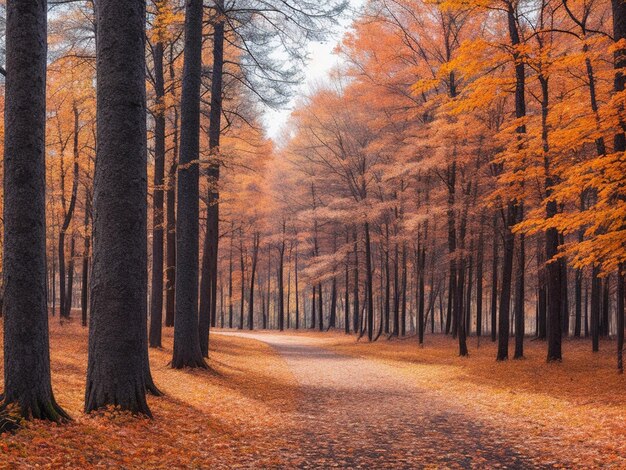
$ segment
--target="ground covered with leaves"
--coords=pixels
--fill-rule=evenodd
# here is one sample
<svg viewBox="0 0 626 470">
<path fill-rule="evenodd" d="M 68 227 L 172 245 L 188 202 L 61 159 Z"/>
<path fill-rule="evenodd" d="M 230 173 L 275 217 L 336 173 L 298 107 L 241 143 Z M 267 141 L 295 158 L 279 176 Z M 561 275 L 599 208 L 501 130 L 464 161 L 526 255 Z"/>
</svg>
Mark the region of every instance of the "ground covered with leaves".
<svg viewBox="0 0 626 470">
<path fill-rule="evenodd" d="M 615 372 L 613 341 L 602 342 L 600 353 L 592 354 L 587 340 L 566 340 L 563 363 L 545 364 L 545 343 L 528 340 L 525 360 L 495 363 L 495 346 L 484 338 L 479 348 L 474 337 L 469 358 L 458 358 L 452 338 L 427 337 L 425 347 L 419 347 L 415 338 L 384 340 L 371 344 L 337 333 L 235 332 L 211 335 L 210 371 L 176 371 L 167 366 L 171 356 L 172 330 L 165 329 L 164 350 L 151 350 L 152 372 L 165 396 L 148 399 L 155 419 L 140 418 L 112 410 L 87 416 L 82 413 L 86 362 L 87 330 L 74 323 L 59 324 L 53 318 L 51 328 L 53 384 L 58 402 L 75 418 L 70 424 L 29 423 L 16 433 L 0 435 L 0 468 L 59 467 L 82 468 L 107 467 L 136 468 L 329 468 L 416 468 L 519 468 L 626 467 L 626 379 Z"/>
<path fill-rule="evenodd" d="M 30 423 L 16 433 L 0 435 L 0 468 L 22 468 L 39 466 L 81 468 L 103 467 L 122 468 L 225 468 L 235 466 L 276 466 L 275 454 L 265 452 L 269 448 L 280 448 L 282 441 L 288 440 L 289 419 L 296 403 L 297 389 L 292 376 L 279 356 L 266 344 L 250 340 L 215 336 L 211 338 L 211 371 L 178 371 L 170 368 L 172 333 L 171 329 L 164 330 L 164 350 L 151 350 L 152 371 L 155 381 L 166 396 L 148 398 L 155 419 L 139 418 L 113 410 L 89 416 L 82 414 L 87 360 L 87 329 L 75 323 L 58 324 L 58 319 L 51 319 L 51 355 L 53 387 L 57 401 L 74 418 L 70 424 Z"/>
</svg>

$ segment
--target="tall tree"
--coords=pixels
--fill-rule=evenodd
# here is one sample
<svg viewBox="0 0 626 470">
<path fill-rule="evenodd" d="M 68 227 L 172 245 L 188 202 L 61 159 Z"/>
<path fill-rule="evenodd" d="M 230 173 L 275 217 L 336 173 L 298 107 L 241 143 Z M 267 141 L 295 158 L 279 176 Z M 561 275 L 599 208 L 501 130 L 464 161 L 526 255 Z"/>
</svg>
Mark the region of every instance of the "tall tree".
<svg viewBox="0 0 626 470">
<path fill-rule="evenodd" d="M 48 327 L 46 274 L 45 169 L 46 75 L 47 45 L 47 0 L 8 0 L 7 5 L 6 32 L 6 67 L 7 71 L 5 101 L 4 214 L 3 260 L 4 312 L 4 389 L 0 406 L 0 431 L 13 427 L 14 422 L 3 415 L 8 405 L 17 405 L 21 417 L 25 419 L 44 419 L 58 422 L 69 417 L 56 403 L 51 388 Z"/>
<path fill-rule="evenodd" d="M 199 142 L 200 120 L 200 100 L 203 4 L 202 0 L 190 0 L 186 3 L 184 60 L 181 101 L 181 123 L 180 150 L 178 170 L 176 234 L 176 304 L 173 358 L 171 364 L 173 368 L 196 367 L 207 368 L 200 346 L 198 323 L 198 261 L 199 217 Z"/>
<path fill-rule="evenodd" d="M 97 146 L 93 206 L 93 265 L 91 284 L 89 347 L 85 407 L 86 413 L 112 404 L 133 412 L 151 415 L 145 396 L 148 387 L 146 322 L 147 318 L 147 171 L 145 61 L 145 1 L 99 0 L 95 5 L 97 29 Z"/>
</svg>

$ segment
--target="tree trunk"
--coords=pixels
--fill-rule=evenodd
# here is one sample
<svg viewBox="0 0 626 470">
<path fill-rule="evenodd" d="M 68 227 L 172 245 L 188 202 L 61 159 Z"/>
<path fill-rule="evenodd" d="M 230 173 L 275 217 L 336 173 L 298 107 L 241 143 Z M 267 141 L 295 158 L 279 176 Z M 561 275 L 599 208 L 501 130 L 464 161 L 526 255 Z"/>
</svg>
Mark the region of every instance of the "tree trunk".
<svg viewBox="0 0 626 470">
<path fill-rule="evenodd" d="M 591 291 L 590 322 L 592 341 L 592 351 L 595 352 L 599 351 L 600 313 L 601 280 L 599 277 L 599 269 L 595 264 L 592 269 Z"/>
<path fill-rule="evenodd" d="M 360 313 L 359 296 L 359 272 L 358 249 L 358 243 L 356 226 L 353 232 L 354 256 L 353 281 L 353 329 L 356 334 L 359 334 L 361 321 L 359 317 Z"/>
<path fill-rule="evenodd" d="M 524 349 L 523 344 L 525 332 L 525 236 L 522 232 L 519 237 L 519 246 L 516 279 L 515 310 L 515 346 L 514 359 L 522 359 L 524 356 Z M 519 219 L 522 220 L 521 213 Z M 520 212 L 523 210 L 520 206 Z"/>
<path fill-rule="evenodd" d="M 350 290 L 349 281 L 350 254 L 349 250 L 346 254 L 345 269 L 345 293 L 344 316 L 344 330 L 345 334 L 350 334 L 350 303 L 349 288 Z M 350 241 L 349 230 L 346 229 L 346 246 L 348 246 Z"/>
<path fill-rule="evenodd" d="M 85 405 L 86 412 L 113 405 L 132 412 L 151 415 L 144 395 L 148 385 L 146 326 L 147 314 L 147 171 L 145 81 L 145 2 L 127 2 L 120 0 L 100 0 L 96 3 L 97 43 L 97 150 L 94 182 L 93 259 L 91 286 L 89 348 Z"/>
<path fill-rule="evenodd" d="M 3 265 L 4 287 L 4 392 L 0 406 L 0 432 L 14 427 L 14 422 L 2 418 L 3 410 L 10 405 L 16 405 L 21 417 L 59 421 L 69 418 L 56 403 L 52 392 L 50 372 L 46 276 L 45 165 L 46 79 L 46 26 L 47 4 L 45 0 L 8 0 L 7 5 L 6 30 L 6 67 L 8 71 L 5 90 L 4 193 L 4 261 Z"/>
<path fill-rule="evenodd" d="M 318 283 L 318 308 L 319 322 L 318 320 L 319 331 L 323 331 L 324 329 L 324 325 L 323 304 L 323 297 L 322 282 Z"/>
<path fill-rule="evenodd" d="M 152 50 L 154 66 L 156 110 L 154 116 L 154 143 L 153 212 L 152 243 L 152 269 L 149 347 L 161 347 L 163 303 L 163 269 L 164 239 L 163 235 L 164 221 L 163 213 L 164 203 L 165 150 L 166 146 L 165 140 L 164 87 L 163 60 L 163 42 L 157 42 Z"/>
<path fill-rule="evenodd" d="M 516 217 L 516 210 L 514 202 L 509 202 L 507 209 L 505 233 L 504 246 L 504 253 L 502 271 L 502 285 L 500 295 L 500 301 L 498 321 L 498 347 L 497 360 L 499 361 L 508 359 L 509 327 L 509 322 L 511 295 L 512 274 L 514 250 L 514 235 L 512 231 L 512 227 L 515 223 Z"/>
<path fill-rule="evenodd" d="M 618 268 L 617 279 L 617 295 L 616 316 L 617 338 L 617 367 L 619 372 L 623 373 L 623 360 L 624 338 L 624 303 L 625 299 L 624 268 L 625 268 L 624 263 L 621 263 Z"/>
<path fill-rule="evenodd" d="M 184 59 L 181 100 L 181 135 L 177 192 L 176 249 L 176 273 L 174 349 L 171 364 L 173 368 L 179 369 L 187 367 L 196 368 L 207 368 L 199 342 L 198 313 L 198 256 L 199 216 L 199 172 L 198 165 L 199 153 L 200 99 L 203 1 L 199 0 L 189 0 L 186 5 L 185 24 Z"/>
<path fill-rule="evenodd" d="M 490 315 L 491 319 L 491 326 L 490 330 L 492 343 L 496 341 L 497 326 L 496 325 L 497 314 L 498 282 L 498 266 L 499 262 L 498 257 L 498 243 L 499 239 L 498 226 L 498 219 L 497 214 L 494 214 L 493 225 L 492 265 L 491 292 L 491 311 Z"/>
<path fill-rule="evenodd" d="M 209 113 L 209 149 L 212 159 L 208 171 L 207 219 L 202 266 L 200 294 L 200 329 L 202 334 L 201 347 L 203 351 L 208 348 L 209 321 L 211 326 L 215 326 L 218 264 L 219 222 L 219 191 L 218 187 L 220 167 L 218 158 L 219 152 L 221 129 L 223 69 L 224 63 L 224 41 L 225 35 L 224 4 L 223 0 L 214 0 L 218 20 L 213 26 L 213 61 L 211 71 L 211 104 Z"/>
<path fill-rule="evenodd" d="M 369 222 L 364 222 L 365 242 L 366 270 L 366 286 L 367 308 L 367 329 L 369 342 L 373 340 L 374 320 L 373 281 L 372 260 L 370 236 Z"/>
<path fill-rule="evenodd" d="M 91 204 L 91 196 L 86 187 L 85 192 L 85 203 L 84 226 L 84 244 L 82 266 L 81 304 L 81 312 L 82 326 L 87 326 L 88 314 L 88 291 L 89 287 L 88 283 L 89 279 L 89 264 L 91 239 L 89 223 L 90 222 Z"/>
<path fill-rule="evenodd" d="M 64 218 L 60 229 L 58 250 L 59 262 L 59 276 L 60 286 L 59 290 L 60 296 L 60 316 L 61 320 L 69 318 L 71 309 L 71 299 L 67 299 L 67 291 L 70 286 L 66 287 L 65 245 L 65 236 L 72 220 L 76 202 L 77 194 L 79 171 L 79 144 L 78 140 L 79 136 L 79 111 L 74 103 L 73 108 L 74 125 L 73 134 L 73 175 L 71 195 L 67 211 L 64 211 Z M 64 188 L 62 183 L 61 191 L 62 205 L 65 210 L 65 198 L 63 194 Z"/>
<path fill-rule="evenodd" d="M 251 268 L 250 285 L 248 308 L 248 329 L 253 331 L 254 327 L 254 286 L 256 270 L 257 266 L 258 254 L 260 239 L 260 235 L 258 232 L 254 234 L 253 247 L 252 264 Z"/>
<path fill-rule="evenodd" d="M 299 289 L 298 274 L 299 276 L 298 269 L 298 244 L 296 240 L 295 264 L 295 300 L 296 304 L 295 317 L 295 329 L 298 330 L 300 325 L 299 326 L 300 321 L 299 300 Z"/>
</svg>

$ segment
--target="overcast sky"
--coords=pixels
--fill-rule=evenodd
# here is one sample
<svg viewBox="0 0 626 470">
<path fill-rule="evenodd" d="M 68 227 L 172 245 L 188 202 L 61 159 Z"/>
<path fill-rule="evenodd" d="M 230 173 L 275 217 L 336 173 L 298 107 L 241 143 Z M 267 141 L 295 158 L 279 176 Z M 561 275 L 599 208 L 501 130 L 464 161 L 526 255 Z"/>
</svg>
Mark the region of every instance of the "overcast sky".
<svg viewBox="0 0 626 470">
<path fill-rule="evenodd" d="M 263 121 L 268 137 L 273 138 L 277 137 L 289 118 L 291 112 L 298 98 L 307 94 L 313 85 L 321 83 L 328 79 L 328 76 L 331 69 L 340 63 L 341 59 L 333 53 L 334 48 L 341 40 L 344 34 L 350 27 L 358 9 L 363 5 L 365 0 L 350 0 L 351 8 L 349 12 L 324 43 L 314 42 L 309 44 L 308 49 L 310 58 L 305 71 L 307 77 L 304 83 L 298 87 L 294 94 L 293 98 L 286 109 L 277 110 L 267 109 L 264 113 Z"/>
</svg>

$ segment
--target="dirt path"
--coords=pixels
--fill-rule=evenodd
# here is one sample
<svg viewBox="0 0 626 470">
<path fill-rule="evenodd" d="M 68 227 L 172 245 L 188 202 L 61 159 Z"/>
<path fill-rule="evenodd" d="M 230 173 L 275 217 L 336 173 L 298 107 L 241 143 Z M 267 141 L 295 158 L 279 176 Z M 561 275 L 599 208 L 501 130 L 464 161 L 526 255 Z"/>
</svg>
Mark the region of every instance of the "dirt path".
<svg viewBox="0 0 626 470">
<path fill-rule="evenodd" d="M 281 354 L 300 385 L 303 398 L 295 417 L 298 426 L 291 440 L 297 448 L 293 457 L 281 456 L 301 468 L 338 467 L 361 468 L 526 468 L 548 467 L 555 463 L 546 461 L 525 447 L 523 440 L 506 434 L 506 423 L 498 430 L 481 423 L 450 402 L 408 382 L 390 366 L 362 358 L 343 356 L 323 349 L 323 340 L 299 336 L 245 333 L 225 333 L 267 342 Z"/>
</svg>

